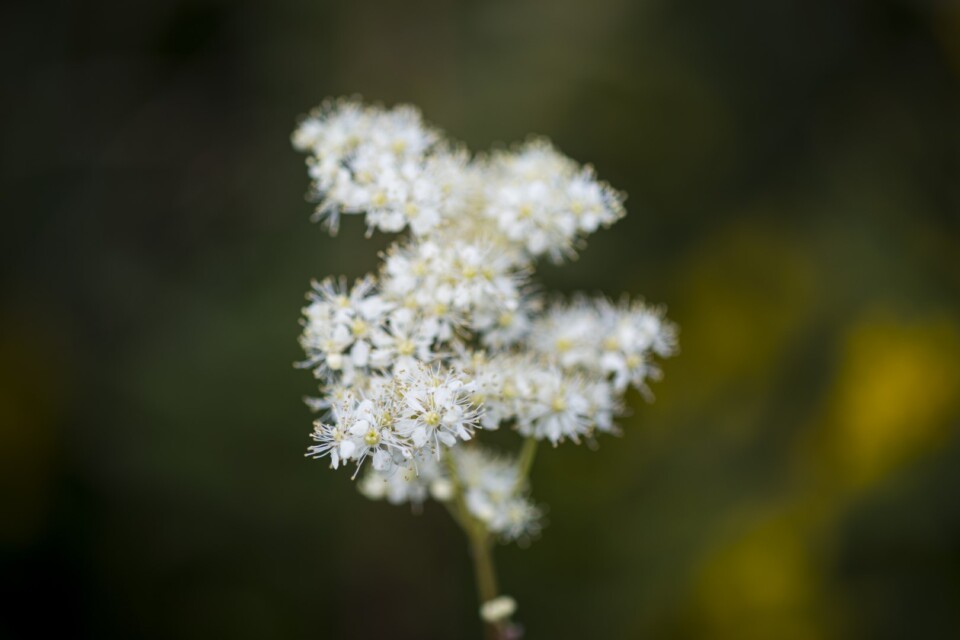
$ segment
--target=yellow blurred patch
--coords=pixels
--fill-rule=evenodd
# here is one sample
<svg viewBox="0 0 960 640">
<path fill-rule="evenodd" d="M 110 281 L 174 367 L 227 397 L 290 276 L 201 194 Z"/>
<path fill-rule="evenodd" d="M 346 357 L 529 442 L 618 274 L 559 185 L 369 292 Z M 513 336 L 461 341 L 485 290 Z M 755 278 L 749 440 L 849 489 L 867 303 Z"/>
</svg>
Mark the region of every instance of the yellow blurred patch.
<svg viewBox="0 0 960 640">
<path fill-rule="evenodd" d="M 811 257 L 778 232 L 751 225 L 732 227 L 713 237 L 708 244 L 696 250 L 675 287 L 684 293 L 679 304 L 671 308 L 668 316 L 680 326 L 680 356 L 664 364 L 671 384 L 655 386 L 660 411 L 676 406 L 688 412 L 716 402 L 717 398 L 727 396 L 733 388 L 749 387 L 751 397 L 762 398 L 764 389 L 775 380 L 785 353 L 809 324 L 817 308 L 816 269 Z"/>
<path fill-rule="evenodd" d="M 804 533 L 811 528 L 802 515 L 796 512 L 766 517 L 742 536 L 719 549 L 704 562 L 697 586 L 697 624 L 703 632 L 702 637 L 750 639 L 809 639 L 833 637 L 835 626 L 830 623 L 831 610 L 819 574 L 819 569 Z"/>
<path fill-rule="evenodd" d="M 841 475 L 855 488 L 868 484 L 940 443 L 948 433 L 947 427 L 960 399 L 960 331 L 954 319 L 929 319 L 908 323 L 881 317 L 872 317 L 855 326 L 847 337 L 841 366 L 831 404 L 832 443 Z"/>
</svg>

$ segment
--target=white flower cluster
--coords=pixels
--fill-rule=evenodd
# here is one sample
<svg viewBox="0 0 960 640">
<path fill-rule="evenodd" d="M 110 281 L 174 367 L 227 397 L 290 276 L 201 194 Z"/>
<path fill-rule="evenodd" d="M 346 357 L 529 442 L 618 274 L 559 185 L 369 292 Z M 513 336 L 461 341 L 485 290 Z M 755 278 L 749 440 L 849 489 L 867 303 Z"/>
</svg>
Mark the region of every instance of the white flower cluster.
<svg viewBox="0 0 960 640">
<path fill-rule="evenodd" d="M 498 229 L 512 241 L 521 243 L 533 257 L 549 253 L 556 261 L 572 251 L 577 235 L 593 233 L 601 226 L 609 226 L 623 216 L 622 195 L 595 179 L 592 168 L 580 166 L 558 152 L 546 140 L 534 140 L 515 152 L 495 154 L 486 166 L 484 215 L 494 221 Z"/>
<path fill-rule="evenodd" d="M 459 441 L 470 440 L 477 425 L 479 412 L 471 403 L 473 384 L 465 381 L 457 374 L 416 361 L 411 368 L 394 369 L 392 377 L 371 377 L 365 386 L 352 386 L 334 390 L 330 413 L 334 420 L 328 423 L 321 419 L 315 422 L 312 438 L 319 443 L 309 448 L 308 455 L 315 457 L 330 456 L 332 468 L 337 468 L 341 462 L 356 460 L 358 468 L 369 456 L 376 471 L 390 471 L 409 460 L 430 455 L 439 459 L 443 447 L 452 447 Z"/>
<path fill-rule="evenodd" d="M 445 140 L 437 130 L 424 124 L 418 111 L 408 105 L 388 110 L 348 100 L 328 101 L 302 121 L 292 137 L 294 147 L 309 154 L 309 173 L 313 180 L 312 194 L 319 202 L 316 213 L 336 233 L 342 214 L 364 214 L 368 228 L 394 233 L 408 228 L 415 239 L 439 234 L 446 239 L 483 236 L 507 250 L 501 258 L 521 263 L 546 254 L 557 260 L 573 254 L 577 240 L 603 226 L 609 226 L 624 215 L 623 195 L 596 179 L 592 167 L 581 167 L 554 149 L 547 140 L 532 140 L 514 151 L 497 153 L 472 161 L 464 151 Z"/>
<path fill-rule="evenodd" d="M 540 532 L 542 512 L 528 497 L 525 478 L 519 477 L 519 469 L 516 461 L 501 459 L 480 448 L 459 448 L 455 456 L 459 480 L 462 484 L 467 508 L 472 516 L 481 521 L 489 531 L 506 540 L 534 537 Z"/>
<path fill-rule="evenodd" d="M 623 195 L 597 180 L 591 167 L 576 164 L 543 140 L 533 140 L 516 149 L 473 158 L 425 123 L 413 107 L 382 108 L 343 99 L 327 103 L 303 120 L 293 136 L 294 146 L 307 153 L 318 215 L 336 233 L 342 215 L 364 215 L 368 231 L 407 232 L 384 255 L 380 270 L 348 287 L 345 279 L 315 282 L 303 318 L 304 363 L 320 381 L 321 396 L 308 402 L 320 412 L 308 456 L 329 458 L 331 467 L 372 461 L 360 487 L 366 496 L 419 505 L 429 497 L 442 501 L 460 500 L 473 519 L 506 540 L 537 534 L 541 512 L 527 496 L 527 485 L 516 461 L 499 457 L 471 442 L 476 431 L 509 427 L 525 438 L 560 443 L 594 438 L 597 433 L 614 432 L 628 387 L 647 391 L 647 381 L 660 375 L 653 357 L 667 357 L 675 350 L 675 330 L 660 311 L 637 302 L 581 299 L 545 305 L 530 285 L 536 260 L 545 256 L 557 261 L 573 255 L 587 235 L 623 217 Z"/>
<path fill-rule="evenodd" d="M 663 319 L 663 310 L 648 307 L 641 302 L 624 301 L 615 305 L 604 299 L 594 301 L 581 297 L 568 304 L 556 304 L 537 320 L 531 332 L 530 347 L 568 371 L 580 371 L 589 376 L 609 377 L 616 392 L 622 392 L 629 384 L 646 391 L 645 379 L 659 377 L 659 370 L 652 361 L 653 354 L 663 357 L 671 355 L 676 347 L 675 328 Z"/>
<path fill-rule="evenodd" d="M 519 477 L 519 469 L 516 460 L 501 458 L 480 446 L 468 447 L 457 447 L 452 454 L 457 476 L 455 480 L 450 477 L 449 468 L 429 458 L 411 460 L 393 472 L 373 471 L 366 474 L 360 485 L 360 491 L 370 499 L 385 499 L 394 504 L 408 502 L 419 507 L 429 496 L 441 502 L 447 502 L 452 498 L 455 485 L 458 482 L 464 495 L 464 503 L 471 516 L 482 522 L 488 531 L 507 541 L 537 537 L 541 528 L 542 510 L 530 500 L 526 480 Z"/>
<path fill-rule="evenodd" d="M 612 432 L 616 429 L 612 418 L 621 411 L 621 397 L 603 376 L 589 376 L 563 369 L 548 355 L 528 350 L 521 352 L 505 352 L 489 356 L 473 353 L 458 364 L 475 381 L 477 391 L 476 402 L 482 402 L 484 410 L 481 422 L 487 428 L 495 428 L 502 423 L 510 423 L 522 435 L 556 444 L 567 439 L 579 443 L 581 437 L 591 437 L 595 431 Z"/>
<path fill-rule="evenodd" d="M 443 173 L 446 161 L 456 162 L 456 154 L 444 154 L 435 161 L 427 158 L 440 139 L 438 132 L 424 126 L 418 111 L 410 107 L 402 107 L 387 111 L 347 101 L 326 104 L 311 117 L 303 121 L 294 134 L 293 143 L 298 150 L 312 152 L 309 172 L 317 194 L 321 199 L 317 214 L 326 218 L 332 232 L 337 232 L 340 213 L 366 213 L 368 225 L 386 232 L 398 232 L 409 224 L 420 232 L 426 232 L 437 226 L 447 212 L 443 185 L 431 177 L 434 172 Z"/>
<path fill-rule="evenodd" d="M 410 503 L 418 509 L 429 496 L 441 502 L 446 502 L 452 497 L 453 487 L 442 464 L 434 458 L 421 456 L 417 459 L 408 461 L 403 465 L 392 472 L 379 472 L 374 470 L 365 474 L 359 486 L 361 493 L 373 500 L 385 499 L 392 504 Z"/>
</svg>

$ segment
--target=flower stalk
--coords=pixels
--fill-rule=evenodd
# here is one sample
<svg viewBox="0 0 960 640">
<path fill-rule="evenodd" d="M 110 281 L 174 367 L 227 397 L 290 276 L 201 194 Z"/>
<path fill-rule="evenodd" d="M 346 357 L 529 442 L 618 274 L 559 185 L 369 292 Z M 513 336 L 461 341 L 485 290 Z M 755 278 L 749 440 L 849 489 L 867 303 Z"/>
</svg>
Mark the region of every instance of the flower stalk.
<svg viewBox="0 0 960 640">
<path fill-rule="evenodd" d="M 478 528 L 468 534 L 480 609 L 486 603 L 493 601 L 499 596 L 495 566 L 493 561 L 492 542 L 491 536 Z M 484 621 L 486 637 L 490 640 L 502 640 L 502 627 L 510 621 L 508 620 L 494 622 Z"/>
<path fill-rule="evenodd" d="M 541 440 L 551 444 L 592 442 L 601 434 L 621 433 L 614 420 L 624 412 L 624 394 L 629 386 L 647 392 L 647 382 L 660 376 L 654 357 L 668 357 L 675 350 L 675 329 L 661 310 L 638 301 L 577 297 L 569 301 L 543 301 L 531 279 L 538 260 L 558 262 L 575 257 L 586 236 L 621 219 L 625 195 L 597 179 L 593 168 L 566 157 L 545 139 L 533 139 L 512 149 L 474 156 L 424 121 L 416 108 L 369 106 L 354 100 L 329 101 L 301 121 L 291 142 L 306 155 L 317 217 L 335 234 L 343 217 L 363 216 L 368 232 L 403 233 L 383 255 L 379 270 L 349 285 L 343 277 L 314 283 L 303 312 L 301 342 L 306 359 L 298 365 L 311 371 L 319 382 L 319 396 L 306 401 L 318 414 L 307 456 L 327 459 L 332 468 L 351 467 L 364 496 L 419 508 L 429 497 L 442 503 L 465 533 L 473 564 L 480 609 L 488 640 L 515 640 L 521 633 L 511 621 L 517 603 L 499 592 L 493 558 L 494 544 L 534 539 L 541 532 L 543 509 L 530 497 L 528 480 Z M 502 427 L 524 439 L 515 457 L 504 457 L 482 444 L 484 432 Z"/>
<path fill-rule="evenodd" d="M 510 623 L 510 615 L 495 619 L 484 619 L 483 613 L 487 604 L 496 602 L 500 596 L 493 554 L 494 539 L 482 521 L 470 515 L 456 463 L 449 453 L 444 458 L 452 479 L 453 489 L 451 515 L 465 533 L 469 544 L 469 550 L 472 562 L 479 606 L 484 626 L 484 635 L 487 640 L 505 640 L 519 637 L 515 627 Z M 518 469 L 521 473 L 514 488 L 514 492 L 526 485 L 526 480 L 532 465 L 536 442 L 530 438 L 524 445 L 519 461 Z"/>
</svg>

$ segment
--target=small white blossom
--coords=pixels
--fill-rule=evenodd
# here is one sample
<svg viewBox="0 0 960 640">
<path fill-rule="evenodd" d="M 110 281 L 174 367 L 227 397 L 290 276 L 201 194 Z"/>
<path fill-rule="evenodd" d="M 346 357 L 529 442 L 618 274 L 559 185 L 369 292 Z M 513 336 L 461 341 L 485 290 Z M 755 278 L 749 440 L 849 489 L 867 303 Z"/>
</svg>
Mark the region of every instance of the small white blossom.
<svg viewBox="0 0 960 640">
<path fill-rule="evenodd" d="M 583 379 L 577 376 L 572 376 L 555 367 L 551 367 L 535 372 L 530 381 L 529 396 L 526 400 L 523 410 L 518 416 L 517 428 L 520 433 L 538 439 L 548 439 L 551 443 L 556 444 L 566 439 L 579 442 L 580 437 L 589 434 L 594 424 L 593 417 L 590 412 L 592 407 L 587 395 L 587 390 Z"/>
<path fill-rule="evenodd" d="M 403 307 L 390 313 L 385 324 L 376 328 L 371 337 L 373 349 L 370 355 L 370 365 L 381 370 L 392 369 L 396 371 L 414 368 L 420 362 L 429 362 L 437 356 L 431 349 L 434 342 L 434 338 L 414 311 Z"/>
<path fill-rule="evenodd" d="M 345 281 L 329 279 L 314 284 L 314 290 L 308 298 L 312 301 L 304 310 L 304 328 L 300 342 L 309 358 L 301 365 L 313 369 L 317 377 L 329 381 L 341 378 L 348 380 L 359 370 L 366 370 L 370 364 L 369 360 L 374 332 L 384 324 L 390 306 L 375 290 L 375 280 L 370 276 L 359 281 L 347 292 Z"/>
<path fill-rule="evenodd" d="M 452 447 L 459 441 L 470 440 L 479 422 L 479 411 L 472 406 L 470 400 L 474 387 L 473 382 L 465 382 L 457 373 L 423 365 L 400 371 L 395 380 L 401 395 L 400 416 L 397 422 L 397 430 L 406 436 L 418 450 L 428 446 L 440 456 L 441 445 Z"/>
<path fill-rule="evenodd" d="M 536 314 L 542 309 L 539 298 L 528 290 L 527 294 L 522 294 L 516 309 L 502 309 L 498 310 L 487 307 L 476 311 L 477 325 L 484 327 L 480 337 L 482 345 L 496 352 L 522 345 L 528 338 L 533 326 L 533 320 Z"/>
<path fill-rule="evenodd" d="M 342 403 L 333 407 L 334 421 L 331 425 L 318 420 L 314 426 L 313 439 L 319 443 L 309 448 L 307 455 L 315 458 L 330 455 L 332 468 L 337 468 L 341 462 L 356 461 L 357 470 L 369 456 L 375 469 L 381 471 L 392 469 L 396 462 L 411 458 L 412 452 L 408 442 L 395 430 L 396 399 L 388 394 L 380 394 L 372 398 L 361 399 L 349 397 Z"/>
<path fill-rule="evenodd" d="M 483 603 L 480 609 L 481 618 L 488 623 L 495 623 L 507 620 L 514 614 L 517 608 L 517 603 L 512 597 L 503 595 Z"/>
</svg>

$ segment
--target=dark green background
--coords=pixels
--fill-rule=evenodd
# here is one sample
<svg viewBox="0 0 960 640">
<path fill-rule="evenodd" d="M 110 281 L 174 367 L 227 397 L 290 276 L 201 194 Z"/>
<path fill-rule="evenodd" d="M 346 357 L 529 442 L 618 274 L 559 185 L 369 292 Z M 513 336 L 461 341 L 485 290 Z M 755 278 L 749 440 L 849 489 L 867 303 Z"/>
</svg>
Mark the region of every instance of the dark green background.
<svg viewBox="0 0 960 640">
<path fill-rule="evenodd" d="M 480 634 L 465 543 L 435 504 L 421 516 L 358 497 L 347 475 L 303 458 L 312 419 L 300 398 L 313 390 L 311 376 L 295 369 L 299 311 L 311 277 L 372 271 L 387 238 L 365 239 L 355 220 L 333 240 L 309 222 L 306 170 L 287 140 L 298 116 L 329 95 L 418 104 L 428 119 L 477 150 L 542 133 L 629 195 L 627 219 L 593 237 L 578 262 L 539 271 L 545 289 L 629 292 L 666 305 L 681 328 L 681 354 L 667 363 L 652 406 L 633 395 L 623 438 L 604 438 L 598 451 L 568 445 L 542 452 L 533 473 L 537 498 L 550 505 L 548 528 L 530 548 L 497 551 L 503 587 L 518 600 L 529 638 L 942 638 L 960 635 L 960 11 L 949 1 L 640 0 L 451 2 L 12 2 L 1 7 L 0 324 L 0 637 L 101 638 L 470 638 Z"/>
</svg>

